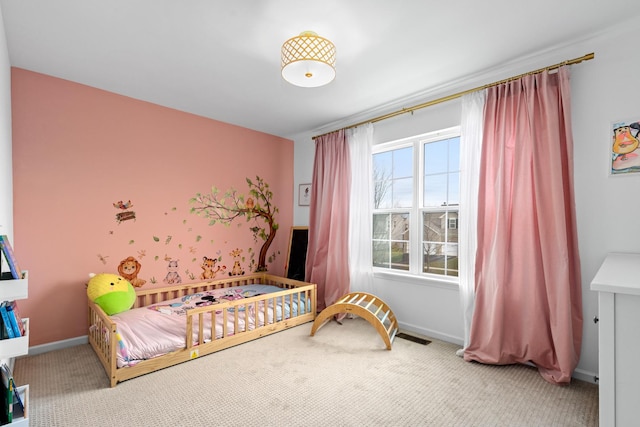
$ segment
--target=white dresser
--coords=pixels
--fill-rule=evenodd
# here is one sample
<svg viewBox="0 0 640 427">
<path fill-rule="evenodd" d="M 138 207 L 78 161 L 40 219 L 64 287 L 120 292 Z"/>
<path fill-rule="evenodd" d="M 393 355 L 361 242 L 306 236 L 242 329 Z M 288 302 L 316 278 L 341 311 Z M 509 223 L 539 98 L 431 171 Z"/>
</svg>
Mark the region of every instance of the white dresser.
<svg viewBox="0 0 640 427">
<path fill-rule="evenodd" d="M 640 254 L 622 253 L 609 253 L 591 283 L 591 290 L 598 292 L 599 304 L 599 414 L 601 427 L 620 427 L 640 425 Z"/>
</svg>

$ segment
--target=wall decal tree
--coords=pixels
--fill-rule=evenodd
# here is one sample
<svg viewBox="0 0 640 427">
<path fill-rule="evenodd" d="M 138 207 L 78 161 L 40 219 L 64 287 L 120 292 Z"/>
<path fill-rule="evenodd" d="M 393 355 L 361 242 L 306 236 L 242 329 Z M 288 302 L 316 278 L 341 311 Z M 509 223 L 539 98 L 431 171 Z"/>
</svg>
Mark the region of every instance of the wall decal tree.
<svg viewBox="0 0 640 427">
<path fill-rule="evenodd" d="M 228 227 L 236 218 L 245 217 L 247 222 L 254 221 L 255 225 L 250 227 L 255 241 L 260 237 L 264 242 L 260 250 L 256 271 L 267 271 L 266 262 L 266 256 L 269 248 L 275 237 L 278 227 L 275 218 L 278 208 L 272 204 L 273 193 L 269 190 L 269 184 L 256 175 L 256 181 L 246 178 L 249 189 L 248 195 L 241 194 L 236 190 L 232 188 L 222 194 L 216 187 L 212 187 L 211 192 L 204 194 L 198 193 L 189 202 L 196 205 L 191 208 L 190 212 L 209 219 L 209 225 L 220 223 Z M 263 220 L 267 226 L 260 226 L 258 219 Z"/>
</svg>

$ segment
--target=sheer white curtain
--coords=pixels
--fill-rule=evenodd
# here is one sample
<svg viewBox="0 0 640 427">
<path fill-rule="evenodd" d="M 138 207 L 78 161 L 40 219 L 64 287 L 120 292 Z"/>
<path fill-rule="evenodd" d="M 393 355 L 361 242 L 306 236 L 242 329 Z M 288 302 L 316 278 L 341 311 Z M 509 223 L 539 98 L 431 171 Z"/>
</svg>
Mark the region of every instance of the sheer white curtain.
<svg viewBox="0 0 640 427">
<path fill-rule="evenodd" d="M 372 213 L 371 209 L 372 191 L 371 185 L 372 167 L 373 124 L 370 123 L 347 131 L 347 142 L 349 147 L 351 163 L 351 184 L 349 230 L 349 259 L 351 291 L 373 293 L 372 258 Z"/>
<path fill-rule="evenodd" d="M 461 137 L 460 144 L 461 192 L 460 196 L 459 225 L 459 289 L 464 325 L 464 348 L 469 345 L 470 330 L 474 306 L 475 282 L 475 261 L 477 245 L 477 208 L 480 164 L 482 144 L 484 108 L 486 96 L 486 89 L 468 94 L 462 97 Z M 462 356 L 465 349 L 457 351 L 458 356 Z"/>
</svg>

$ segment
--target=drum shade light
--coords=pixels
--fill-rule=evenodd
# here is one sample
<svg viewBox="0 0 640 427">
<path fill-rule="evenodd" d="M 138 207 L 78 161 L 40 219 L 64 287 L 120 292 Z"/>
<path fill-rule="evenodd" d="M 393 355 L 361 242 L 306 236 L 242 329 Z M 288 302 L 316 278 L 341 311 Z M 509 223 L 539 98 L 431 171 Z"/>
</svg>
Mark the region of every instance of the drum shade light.
<svg viewBox="0 0 640 427">
<path fill-rule="evenodd" d="M 336 56 L 336 52 L 335 45 L 329 40 L 319 36 L 315 32 L 309 31 L 304 31 L 298 36 L 289 39 L 282 44 L 281 55 L 281 69 L 282 77 L 288 82 L 294 85 L 302 87 L 317 87 L 325 85 L 329 83 L 335 78 L 336 72 L 335 68 Z"/>
</svg>

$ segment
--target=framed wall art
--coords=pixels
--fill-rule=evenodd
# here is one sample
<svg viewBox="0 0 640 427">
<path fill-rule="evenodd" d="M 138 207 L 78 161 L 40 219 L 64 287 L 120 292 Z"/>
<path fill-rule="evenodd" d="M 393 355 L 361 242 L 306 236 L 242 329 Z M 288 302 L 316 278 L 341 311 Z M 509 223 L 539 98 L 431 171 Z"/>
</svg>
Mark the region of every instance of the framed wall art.
<svg viewBox="0 0 640 427">
<path fill-rule="evenodd" d="M 610 175 L 627 175 L 640 173 L 640 114 L 633 119 L 623 120 L 619 120 L 612 122 L 611 129 L 610 152 Z"/>
<path fill-rule="evenodd" d="M 308 184 L 300 184 L 299 187 L 299 196 L 298 205 L 301 206 L 309 206 L 310 204 L 311 189 L 311 185 L 310 183 Z"/>
</svg>

